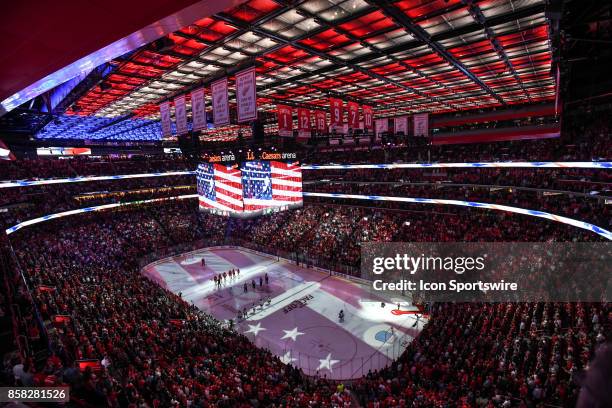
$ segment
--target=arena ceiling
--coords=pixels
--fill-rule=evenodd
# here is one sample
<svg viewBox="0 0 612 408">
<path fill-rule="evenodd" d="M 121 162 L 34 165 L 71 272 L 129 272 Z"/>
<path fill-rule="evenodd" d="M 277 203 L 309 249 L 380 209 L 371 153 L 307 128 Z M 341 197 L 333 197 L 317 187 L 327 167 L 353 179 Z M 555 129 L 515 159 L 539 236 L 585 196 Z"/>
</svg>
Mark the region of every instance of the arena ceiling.
<svg viewBox="0 0 612 408">
<path fill-rule="evenodd" d="M 555 93 L 550 36 L 544 0 L 295 0 L 250 0 L 236 7 L 202 19 L 167 36 L 168 41 L 146 46 L 114 61 L 102 87 L 98 83 L 85 90 L 65 111 L 68 115 L 104 118 L 137 118 L 146 120 L 159 119 L 159 103 L 228 75 L 230 79 L 230 102 L 233 102 L 233 72 L 256 64 L 259 110 L 274 111 L 277 103 L 325 109 L 331 96 L 373 106 L 376 117 L 421 112 L 440 113 L 532 103 L 554 99 Z"/>
</svg>

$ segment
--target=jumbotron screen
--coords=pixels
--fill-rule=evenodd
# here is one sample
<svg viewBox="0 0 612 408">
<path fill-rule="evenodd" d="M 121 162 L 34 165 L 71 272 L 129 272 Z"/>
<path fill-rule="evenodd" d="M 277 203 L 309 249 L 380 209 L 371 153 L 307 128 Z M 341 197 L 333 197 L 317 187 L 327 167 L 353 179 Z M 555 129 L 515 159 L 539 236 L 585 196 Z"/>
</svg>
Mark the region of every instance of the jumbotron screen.
<svg viewBox="0 0 612 408">
<path fill-rule="evenodd" d="M 203 163 L 198 166 L 196 173 L 200 209 L 214 214 L 244 218 L 303 206 L 301 167 L 297 161 L 255 160 L 239 163 Z"/>
</svg>

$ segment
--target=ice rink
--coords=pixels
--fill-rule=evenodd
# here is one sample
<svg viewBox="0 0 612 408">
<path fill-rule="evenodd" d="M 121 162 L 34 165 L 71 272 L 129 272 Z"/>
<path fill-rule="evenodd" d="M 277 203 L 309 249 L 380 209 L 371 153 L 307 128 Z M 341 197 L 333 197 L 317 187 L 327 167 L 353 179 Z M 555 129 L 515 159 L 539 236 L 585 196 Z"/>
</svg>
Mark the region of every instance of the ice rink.
<svg viewBox="0 0 612 408">
<path fill-rule="evenodd" d="M 388 298 L 370 292 L 368 286 L 320 271 L 297 266 L 285 260 L 239 248 L 208 248 L 161 260 L 145 267 L 143 273 L 174 293 L 182 293 L 182 298 L 221 320 L 233 319 L 238 332 L 242 333 L 259 346 L 270 350 L 285 362 L 301 367 L 306 374 L 324 376 L 335 379 L 347 379 L 359 377 L 386 366 L 396 359 L 420 331 L 427 320 L 414 306 L 402 299 Z M 228 271 L 233 268 L 240 268 L 239 276 L 225 279 L 219 289 L 213 281 L 213 275 Z M 247 319 L 237 319 L 238 313 L 247 310 Z M 344 321 L 340 322 L 338 316 L 340 310 L 344 310 Z M 269 280 L 266 285 L 264 277 L 267 272 Z M 400 311 L 395 310 L 401 301 Z M 202 257 L 207 265 L 202 266 Z"/>
</svg>

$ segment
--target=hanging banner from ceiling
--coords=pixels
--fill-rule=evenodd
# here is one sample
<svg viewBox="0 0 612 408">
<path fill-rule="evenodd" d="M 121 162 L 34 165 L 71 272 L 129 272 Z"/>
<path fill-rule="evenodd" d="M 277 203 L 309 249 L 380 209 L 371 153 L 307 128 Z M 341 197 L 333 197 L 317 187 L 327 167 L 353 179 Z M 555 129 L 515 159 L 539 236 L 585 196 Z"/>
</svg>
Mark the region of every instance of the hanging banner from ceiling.
<svg viewBox="0 0 612 408">
<path fill-rule="evenodd" d="M 292 127 L 293 123 L 292 114 L 292 107 L 285 105 L 277 105 L 277 115 L 279 132 L 279 136 L 288 137 L 292 136 Z"/>
<path fill-rule="evenodd" d="M 429 136 L 429 130 L 428 123 L 429 119 L 428 117 L 428 113 L 424 113 L 420 114 L 415 114 L 413 117 L 414 136 Z"/>
<path fill-rule="evenodd" d="M 348 127 L 354 129 L 358 129 L 359 127 L 359 105 L 355 102 L 348 101 Z"/>
<path fill-rule="evenodd" d="M 170 102 L 164 102 L 160 104 L 160 114 L 161 118 L 162 136 L 165 137 L 170 137 L 172 134 L 171 126 L 170 109 Z"/>
<path fill-rule="evenodd" d="M 8 149 L 3 148 L 5 147 L 0 147 L 0 160 L 14 160 L 12 159 L 11 158 L 11 151 Z"/>
<path fill-rule="evenodd" d="M 206 115 L 204 95 L 204 88 L 200 88 L 191 92 L 191 98 L 192 120 L 192 126 L 194 131 L 201 130 L 206 128 Z"/>
<path fill-rule="evenodd" d="M 214 125 L 216 126 L 228 125 L 230 121 L 228 98 L 228 87 L 227 78 L 223 78 L 223 79 L 216 81 L 211 84 L 211 92 L 213 104 L 213 111 Z"/>
<path fill-rule="evenodd" d="M 388 132 L 388 118 L 383 118 L 381 119 L 377 119 L 375 122 L 375 130 L 376 136 L 380 136 L 383 133 Z"/>
<path fill-rule="evenodd" d="M 236 89 L 237 111 L 238 122 L 245 122 L 257 119 L 256 85 L 256 72 L 254 67 L 241 71 L 236 74 Z"/>
<path fill-rule="evenodd" d="M 298 119 L 298 129 L 301 131 L 309 131 L 311 128 L 311 123 L 310 110 L 306 108 L 299 108 L 297 109 Z"/>
<path fill-rule="evenodd" d="M 407 136 L 408 122 L 408 117 L 406 116 L 401 116 L 399 117 L 395 117 L 394 120 L 394 132 L 395 134 L 402 133 Z"/>
<path fill-rule="evenodd" d="M 14 160 L 16 159 L 15 155 L 11 152 L 7 145 L 1 140 L 0 141 L 0 160 Z"/>
<path fill-rule="evenodd" d="M 371 106 L 362 105 L 363 112 L 364 118 L 364 128 L 367 129 L 373 129 L 373 111 Z"/>
<path fill-rule="evenodd" d="M 316 130 L 319 132 L 325 132 L 326 128 L 326 113 L 323 111 L 315 111 L 315 122 Z"/>
<path fill-rule="evenodd" d="M 343 101 L 339 99 L 334 98 L 330 98 L 330 114 L 331 116 L 330 121 L 330 125 L 334 126 L 335 125 L 341 125 L 343 120 Z"/>
<path fill-rule="evenodd" d="M 176 122 L 177 134 L 180 135 L 187 133 L 187 125 L 186 108 L 185 95 L 181 95 L 174 99 L 175 109 L 175 118 Z"/>
</svg>

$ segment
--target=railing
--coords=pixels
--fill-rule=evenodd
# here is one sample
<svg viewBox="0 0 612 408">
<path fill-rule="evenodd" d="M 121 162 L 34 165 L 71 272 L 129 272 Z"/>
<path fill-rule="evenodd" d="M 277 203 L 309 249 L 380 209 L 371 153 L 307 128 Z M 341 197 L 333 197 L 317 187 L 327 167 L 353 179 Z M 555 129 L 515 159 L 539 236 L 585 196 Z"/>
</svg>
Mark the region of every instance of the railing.
<svg viewBox="0 0 612 408">
<path fill-rule="evenodd" d="M 360 269 L 355 266 L 348 265 L 326 258 L 314 256 L 303 252 L 287 251 L 258 244 L 246 240 L 234 238 L 226 241 L 226 244 L 239 246 L 258 251 L 271 255 L 283 258 L 289 261 L 297 264 L 321 269 L 332 274 L 338 274 L 347 275 L 353 277 L 360 277 Z"/>
<path fill-rule="evenodd" d="M 24 270 L 19 261 L 12 246 L 9 241 L 7 248 L 13 260 L 15 271 L 19 276 L 23 282 L 25 288 L 35 316 L 36 322 L 39 327 L 41 335 L 41 338 L 47 349 L 51 348 L 50 347 L 48 332 L 36 303 L 30 286 Z M 19 334 L 17 338 L 17 344 L 20 350 L 20 352 L 25 353 L 30 357 L 32 357 L 32 351 L 27 336 L 27 327 L 25 327 L 26 334 Z M 20 310 L 15 306 L 12 311 L 14 318 L 23 321 Z M 9 267 L 6 272 L 10 272 Z"/>
<path fill-rule="evenodd" d="M 215 239 L 202 239 L 189 243 L 185 243 L 159 248 L 155 251 L 138 259 L 138 264 L 140 268 L 161 259 L 194 251 L 202 248 L 222 245 L 231 246 L 238 246 L 265 253 L 265 254 L 283 258 L 288 261 L 302 265 L 312 267 L 334 275 L 338 274 L 353 278 L 360 277 L 360 271 L 358 267 L 347 265 L 324 258 L 304 254 L 291 251 L 286 251 L 261 245 L 242 239 L 228 237 L 223 240 Z"/>
</svg>

